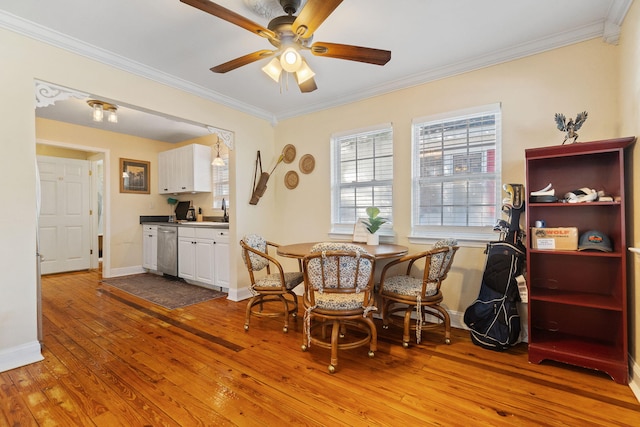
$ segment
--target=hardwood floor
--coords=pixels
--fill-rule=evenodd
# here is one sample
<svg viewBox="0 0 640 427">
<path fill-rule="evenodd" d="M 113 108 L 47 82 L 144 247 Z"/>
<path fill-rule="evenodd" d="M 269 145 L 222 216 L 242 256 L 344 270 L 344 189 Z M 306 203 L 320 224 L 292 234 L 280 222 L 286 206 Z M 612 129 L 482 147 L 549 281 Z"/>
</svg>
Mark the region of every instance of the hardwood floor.
<svg viewBox="0 0 640 427">
<path fill-rule="evenodd" d="M 261 425 L 357 426 L 444 425 L 617 425 L 640 425 L 640 404 L 627 386 L 619 385 L 602 373 L 549 362 L 538 365 L 528 364 L 524 343 L 503 354 L 473 346 L 466 331 L 454 330 L 451 345 L 445 345 L 441 334 L 424 334 L 423 344 L 405 349 L 401 346 L 401 329 L 382 330 L 379 320 L 379 343 L 375 358 L 369 359 L 366 347 L 341 352 L 338 373 L 328 374 L 329 351 L 313 346 L 307 353 L 300 350 L 302 315 L 290 325 L 289 334 L 283 334 L 281 320 L 252 318 L 249 332 L 243 331 L 245 302 L 233 302 L 223 298 L 169 311 L 102 283 L 96 271 L 43 277 L 43 361 L 0 374 L 0 425 L 15 426 L 130 426 Z"/>
</svg>

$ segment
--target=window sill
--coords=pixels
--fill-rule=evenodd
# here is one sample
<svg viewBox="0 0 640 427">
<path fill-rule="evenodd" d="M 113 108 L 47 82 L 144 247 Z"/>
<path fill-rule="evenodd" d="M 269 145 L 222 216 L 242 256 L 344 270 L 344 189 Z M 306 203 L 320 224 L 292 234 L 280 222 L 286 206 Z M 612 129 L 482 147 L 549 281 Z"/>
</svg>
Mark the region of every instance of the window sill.
<svg viewBox="0 0 640 427">
<path fill-rule="evenodd" d="M 353 231 L 352 229 L 349 231 L 337 229 L 332 229 L 328 234 L 328 238 L 336 240 L 344 240 L 353 241 Z M 380 243 L 395 244 L 397 237 L 396 233 L 391 230 L 380 230 L 377 234 L 379 235 L 379 239 Z"/>
</svg>

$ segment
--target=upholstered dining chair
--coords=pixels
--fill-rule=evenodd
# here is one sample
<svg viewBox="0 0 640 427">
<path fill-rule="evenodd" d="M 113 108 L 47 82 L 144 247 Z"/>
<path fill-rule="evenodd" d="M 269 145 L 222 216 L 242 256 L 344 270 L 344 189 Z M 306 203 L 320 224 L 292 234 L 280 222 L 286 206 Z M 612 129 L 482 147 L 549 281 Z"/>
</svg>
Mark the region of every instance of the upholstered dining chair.
<svg viewBox="0 0 640 427">
<path fill-rule="evenodd" d="M 302 271 L 294 272 L 285 272 L 279 261 L 269 254 L 269 247 L 278 248 L 278 244 L 266 240 L 261 236 L 252 234 L 244 237 L 240 242 L 244 262 L 247 267 L 251 283 L 250 288 L 253 295 L 247 304 L 244 330 L 249 331 L 250 316 L 265 317 L 284 317 L 283 332 L 288 332 L 290 315 L 295 318 L 298 310 L 298 298 L 292 290 L 304 280 Z M 265 303 L 281 302 L 282 308 L 278 310 L 270 306 L 265 307 Z M 266 273 L 262 271 L 266 269 Z"/>
<path fill-rule="evenodd" d="M 383 328 L 388 328 L 392 324 L 403 327 L 402 347 L 409 348 L 410 332 L 414 328 L 416 335 L 416 343 L 421 343 L 421 333 L 426 330 L 437 328 L 444 326 L 445 336 L 445 342 L 450 345 L 451 339 L 450 317 L 447 311 L 441 304 L 443 297 L 441 287 L 451 267 L 455 254 L 459 248 L 456 240 L 449 239 L 436 242 L 433 249 L 415 254 L 406 255 L 385 265 L 382 271 L 378 290 L 382 307 Z M 435 317 L 436 323 L 424 321 L 427 314 Z M 415 319 L 412 319 L 412 314 L 415 309 Z M 396 316 L 395 313 L 402 313 L 402 316 Z M 392 274 L 399 271 L 400 274 Z"/>
<path fill-rule="evenodd" d="M 313 344 L 331 350 L 329 372 L 334 373 L 338 365 L 338 351 L 369 345 L 368 356 L 373 357 L 377 347 L 377 330 L 372 318 L 372 311 L 376 310 L 374 305 L 373 276 L 376 260 L 360 246 L 348 243 L 326 242 L 313 245 L 310 254 L 303 259 L 305 290 L 303 300 L 305 311 L 302 351 L 307 351 Z M 329 338 L 326 334 L 329 328 L 332 330 Z"/>
</svg>

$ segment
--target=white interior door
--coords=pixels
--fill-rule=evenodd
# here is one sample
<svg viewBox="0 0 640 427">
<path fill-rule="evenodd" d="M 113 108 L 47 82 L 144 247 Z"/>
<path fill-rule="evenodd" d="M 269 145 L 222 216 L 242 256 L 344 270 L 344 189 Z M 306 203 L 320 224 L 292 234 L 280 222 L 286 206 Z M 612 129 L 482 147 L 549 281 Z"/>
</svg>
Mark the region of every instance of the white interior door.
<svg viewBox="0 0 640 427">
<path fill-rule="evenodd" d="M 40 253 L 42 257 L 41 268 L 42 274 L 47 274 L 88 269 L 90 265 L 90 183 L 89 172 L 90 162 L 86 160 L 69 159 L 45 156 L 38 156 L 38 163 L 41 187 L 41 207 L 39 219 L 39 225 Z"/>
</svg>

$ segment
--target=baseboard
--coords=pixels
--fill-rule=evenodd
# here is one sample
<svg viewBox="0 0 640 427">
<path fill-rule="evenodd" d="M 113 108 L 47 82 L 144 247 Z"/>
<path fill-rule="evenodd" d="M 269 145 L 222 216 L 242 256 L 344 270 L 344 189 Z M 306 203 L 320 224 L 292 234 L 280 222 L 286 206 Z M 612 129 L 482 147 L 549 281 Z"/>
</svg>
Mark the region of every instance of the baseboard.
<svg viewBox="0 0 640 427">
<path fill-rule="evenodd" d="M 142 274 L 148 271 L 140 266 L 130 266 L 132 267 L 112 268 L 108 277 L 104 276 L 106 278 L 110 278 L 124 276 L 138 274 Z"/>
<path fill-rule="evenodd" d="M 41 353 L 41 347 L 39 341 L 35 341 L 30 343 L 25 344 L 8 349 L 0 351 L 0 372 L 6 371 L 33 363 L 40 361 L 44 359 Z"/>
<path fill-rule="evenodd" d="M 633 358 L 629 354 L 629 358 L 631 367 L 631 377 L 629 382 L 629 386 L 631 390 L 635 396 L 640 403 L 640 365 L 637 364 Z"/>
<path fill-rule="evenodd" d="M 253 295 L 248 287 L 243 287 L 245 288 L 237 288 L 235 289 L 229 288 L 228 293 L 228 299 L 236 302 L 244 300 L 252 297 Z"/>
</svg>

